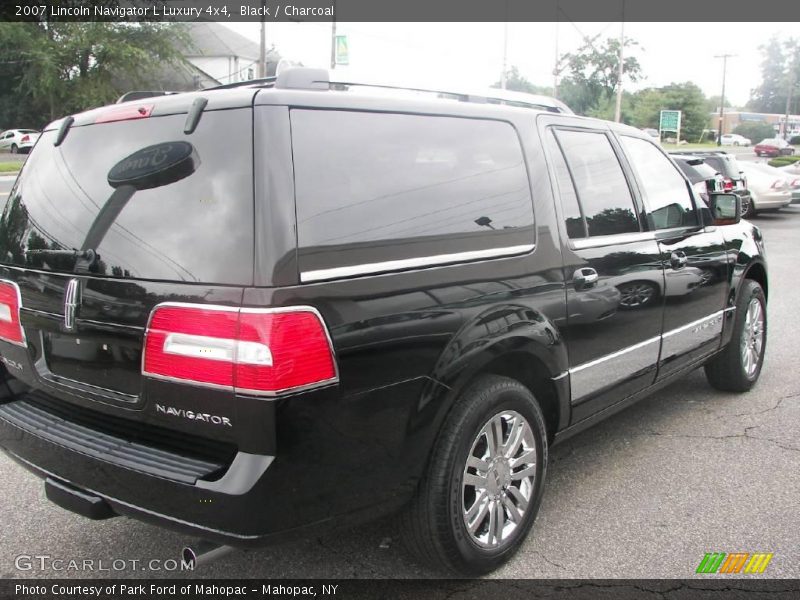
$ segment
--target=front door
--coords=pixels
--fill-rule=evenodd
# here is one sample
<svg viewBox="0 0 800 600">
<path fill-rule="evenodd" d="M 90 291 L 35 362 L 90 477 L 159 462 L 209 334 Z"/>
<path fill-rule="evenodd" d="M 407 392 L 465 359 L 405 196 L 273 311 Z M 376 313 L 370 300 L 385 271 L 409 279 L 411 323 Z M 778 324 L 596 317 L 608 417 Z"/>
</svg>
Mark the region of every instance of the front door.
<svg viewBox="0 0 800 600">
<path fill-rule="evenodd" d="M 659 362 L 658 379 L 666 378 L 719 348 L 728 289 L 728 266 L 722 232 L 719 227 L 703 227 L 695 197 L 686 181 L 679 171 L 661 150 L 647 140 L 621 135 L 619 139 L 635 173 L 651 224 L 655 230 L 665 274 L 663 338 Z"/>
</svg>

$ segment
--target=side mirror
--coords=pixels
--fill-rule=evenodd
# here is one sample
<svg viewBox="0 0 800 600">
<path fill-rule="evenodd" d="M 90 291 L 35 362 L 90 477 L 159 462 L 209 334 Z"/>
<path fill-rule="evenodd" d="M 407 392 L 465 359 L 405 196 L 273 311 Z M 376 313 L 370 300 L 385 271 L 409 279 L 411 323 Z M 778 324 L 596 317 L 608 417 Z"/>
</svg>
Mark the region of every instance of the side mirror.
<svg viewBox="0 0 800 600">
<path fill-rule="evenodd" d="M 738 223 L 741 219 L 742 214 L 741 203 L 741 199 L 738 194 L 724 193 L 710 193 L 709 203 L 714 225 L 728 225 Z"/>
</svg>

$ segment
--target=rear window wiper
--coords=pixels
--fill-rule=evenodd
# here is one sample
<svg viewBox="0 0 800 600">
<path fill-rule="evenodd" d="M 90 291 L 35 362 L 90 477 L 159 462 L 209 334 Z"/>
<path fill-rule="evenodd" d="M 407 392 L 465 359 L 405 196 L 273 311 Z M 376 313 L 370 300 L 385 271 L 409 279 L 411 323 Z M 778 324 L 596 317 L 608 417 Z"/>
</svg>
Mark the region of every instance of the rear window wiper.
<svg viewBox="0 0 800 600">
<path fill-rule="evenodd" d="M 94 264 L 97 258 L 95 250 L 91 249 L 77 250 L 55 249 L 30 249 L 25 254 L 30 255 L 59 256 L 73 257 L 76 259 L 75 270 L 76 273 L 84 273 L 88 272 Z"/>
<path fill-rule="evenodd" d="M 87 250 L 77 250 L 55 249 L 28 249 L 25 254 L 33 255 L 40 254 L 38 255 L 55 256 L 65 256 L 74 257 L 78 259 L 93 259 L 95 255 L 94 250 L 89 249 Z"/>
</svg>

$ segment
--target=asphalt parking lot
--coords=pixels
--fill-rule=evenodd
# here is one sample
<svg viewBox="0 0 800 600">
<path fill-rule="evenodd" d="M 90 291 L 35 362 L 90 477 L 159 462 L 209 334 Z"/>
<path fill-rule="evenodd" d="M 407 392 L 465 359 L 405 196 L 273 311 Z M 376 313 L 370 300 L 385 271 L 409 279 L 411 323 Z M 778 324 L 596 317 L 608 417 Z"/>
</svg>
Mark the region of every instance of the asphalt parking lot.
<svg viewBox="0 0 800 600">
<path fill-rule="evenodd" d="M 730 395 L 710 389 L 701 370 L 552 450 L 544 501 L 532 534 L 520 553 L 492 578 L 690 578 L 706 552 L 770 552 L 775 554 L 763 577 L 800 578 L 800 381 L 794 353 L 800 331 L 796 314 L 796 242 L 800 224 L 800 205 L 755 219 L 764 232 L 770 269 L 769 334 L 765 366 L 758 386 L 748 394 Z M 92 523 L 46 502 L 42 483 L 4 456 L 0 458 L 1 519 L 0 577 L 167 577 L 187 574 L 140 569 L 144 561 L 176 559 L 187 537 L 124 518 Z M 192 577 L 315 577 L 338 578 L 430 577 L 438 575 L 409 560 L 398 541 L 398 523 L 392 519 L 329 536 L 228 556 L 198 569 Z M 46 555 L 54 559 L 101 561 L 110 569 L 113 560 L 138 560 L 140 567 L 114 571 L 40 571 L 36 562 L 16 557 Z M 0 177 L 0 202 L 4 200 L 12 182 Z"/>
</svg>

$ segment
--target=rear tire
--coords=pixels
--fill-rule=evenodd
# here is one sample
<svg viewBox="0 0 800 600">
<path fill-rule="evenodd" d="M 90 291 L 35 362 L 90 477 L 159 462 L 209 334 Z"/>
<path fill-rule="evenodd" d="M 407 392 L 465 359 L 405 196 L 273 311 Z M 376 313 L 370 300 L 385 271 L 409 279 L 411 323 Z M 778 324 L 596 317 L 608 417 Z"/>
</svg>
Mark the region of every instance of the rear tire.
<svg viewBox="0 0 800 600">
<path fill-rule="evenodd" d="M 10 148 L 10 153 L 13 154 L 18 154 L 19 150 L 17 145 L 16 144 L 12 144 Z"/>
<path fill-rule="evenodd" d="M 732 337 L 725 349 L 705 365 L 705 371 L 708 382 L 715 388 L 723 391 L 744 392 L 752 388 L 758 379 L 762 368 L 767 339 L 767 324 L 766 301 L 763 290 L 755 280 L 744 280 L 737 300 Z"/>
<path fill-rule="evenodd" d="M 523 542 L 534 521 L 541 500 L 547 461 L 547 436 L 541 409 L 531 392 L 515 379 L 493 375 L 484 375 L 475 380 L 459 397 L 443 425 L 434 447 L 429 466 L 412 501 L 401 518 L 405 546 L 421 563 L 438 569 L 472 576 L 491 572 L 511 558 Z"/>
</svg>

